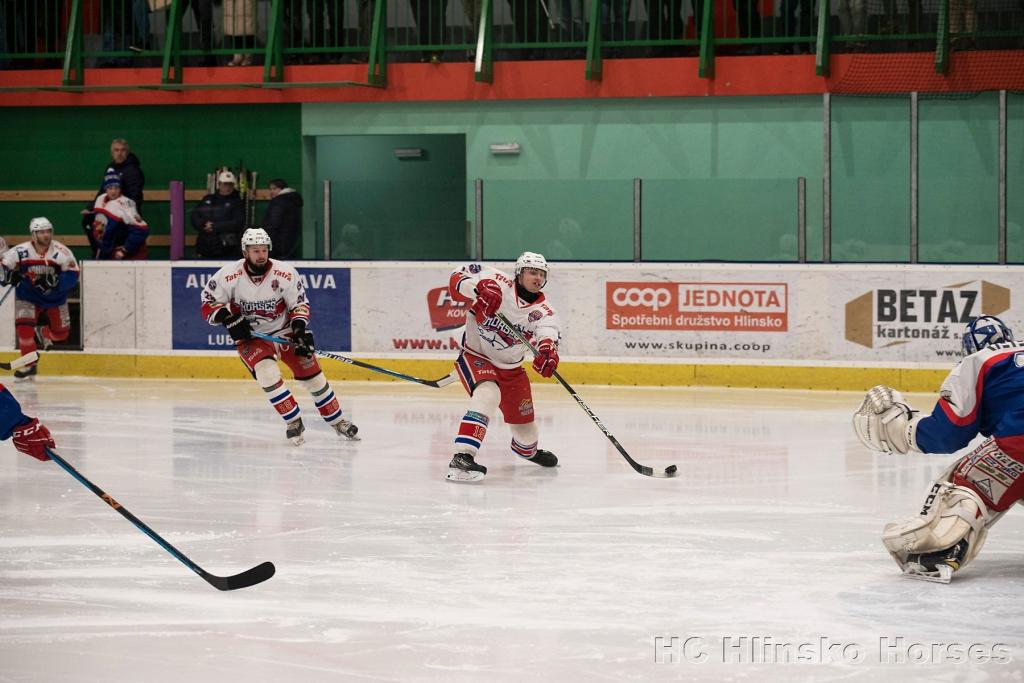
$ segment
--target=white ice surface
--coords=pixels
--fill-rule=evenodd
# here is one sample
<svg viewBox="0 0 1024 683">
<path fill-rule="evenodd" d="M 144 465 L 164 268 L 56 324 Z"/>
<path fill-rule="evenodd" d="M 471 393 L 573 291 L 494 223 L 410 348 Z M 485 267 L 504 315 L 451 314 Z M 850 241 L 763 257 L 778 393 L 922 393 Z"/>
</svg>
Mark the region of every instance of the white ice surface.
<svg viewBox="0 0 1024 683">
<path fill-rule="evenodd" d="M 490 471 L 482 484 L 454 484 L 444 481 L 451 441 L 467 400 L 458 384 L 441 390 L 405 384 L 335 383 L 344 409 L 360 427 L 361 443 L 343 443 L 319 420 L 308 397 L 296 389 L 307 422 L 306 446 L 287 445 L 283 424 L 254 383 L 43 378 L 33 385 L 11 385 L 27 411 L 45 419 L 68 461 L 207 571 L 226 576 L 271 559 L 278 575 L 255 587 L 222 594 L 210 587 L 53 463 L 41 463 L 0 446 L 0 682 L 77 681 L 215 682 L 228 681 L 736 681 L 1021 680 L 1024 676 L 1024 514 L 1014 509 L 993 529 L 979 558 L 946 586 L 903 579 L 878 540 L 883 523 L 915 514 L 932 479 L 951 461 L 949 456 L 886 457 L 869 453 L 854 438 L 849 417 L 862 398 L 852 393 L 577 387 L 634 459 L 656 467 L 680 466 L 675 480 L 650 479 L 636 474 L 566 392 L 555 385 L 535 390 L 542 446 L 559 455 L 561 467 L 545 471 L 508 454 L 509 429 L 494 420 L 480 458 Z M 658 637 L 679 637 L 676 649 L 654 647 Z M 729 646 L 756 637 L 755 654 Z M 930 409 L 930 396 L 913 396 L 919 408 Z M 897 647 L 879 652 L 880 638 Z"/>
</svg>

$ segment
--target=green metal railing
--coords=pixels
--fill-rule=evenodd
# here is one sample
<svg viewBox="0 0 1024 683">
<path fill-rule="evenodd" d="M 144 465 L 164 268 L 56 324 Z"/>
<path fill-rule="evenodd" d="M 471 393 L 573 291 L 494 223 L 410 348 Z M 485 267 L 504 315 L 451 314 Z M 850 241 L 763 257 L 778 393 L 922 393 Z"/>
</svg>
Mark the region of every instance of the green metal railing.
<svg viewBox="0 0 1024 683">
<path fill-rule="evenodd" d="M 263 82 L 270 87 L 287 87 L 283 69 L 288 64 L 353 62 L 367 64 L 367 80 L 352 85 L 386 86 L 388 64 L 399 61 L 474 61 L 477 81 L 493 80 L 493 61 L 515 59 L 584 59 L 584 77 L 595 81 L 601 79 L 603 57 L 697 56 L 701 77 L 713 77 L 716 55 L 815 52 L 817 73 L 827 75 L 830 55 L 838 51 L 933 51 L 937 71 L 946 72 L 952 49 L 1024 49 L 1024 6 L 1017 0 L 462 0 L 461 5 L 444 0 L 410 0 L 390 3 L 386 0 L 223 0 L 219 4 L 189 0 L 6 0 L 0 4 L 0 69 L 53 68 L 63 59 L 64 86 L 83 86 L 85 67 L 162 65 L 162 86 L 183 85 L 183 65 L 263 65 Z"/>
</svg>

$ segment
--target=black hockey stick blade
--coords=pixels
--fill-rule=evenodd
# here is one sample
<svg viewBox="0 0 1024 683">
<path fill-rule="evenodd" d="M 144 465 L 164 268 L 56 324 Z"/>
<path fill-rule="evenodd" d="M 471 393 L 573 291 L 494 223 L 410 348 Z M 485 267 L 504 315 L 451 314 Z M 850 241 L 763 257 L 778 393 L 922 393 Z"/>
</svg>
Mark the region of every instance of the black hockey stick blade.
<svg viewBox="0 0 1024 683">
<path fill-rule="evenodd" d="M 15 370 L 38 361 L 39 355 L 37 351 L 33 351 L 9 362 L 0 362 L 0 369 L 7 370 Z"/>
<path fill-rule="evenodd" d="M 555 370 L 552 375 L 569 393 L 578 404 L 587 414 L 633 469 L 641 475 L 658 478 L 670 478 L 675 476 L 677 472 L 677 465 L 672 465 L 662 470 L 656 471 L 651 467 L 642 465 L 633 459 L 604 425 L 600 419 L 561 375 Z M 536 356 L 538 352 L 531 342 L 525 338 L 522 333 L 511 324 L 507 317 L 498 312 L 496 316 L 518 341 L 523 344 Z"/>
<path fill-rule="evenodd" d="M 53 461 L 149 537 L 175 558 L 214 587 L 222 591 L 234 590 L 251 586 L 267 580 L 275 574 L 275 566 L 269 561 L 233 576 L 221 577 L 208 573 L 125 508 L 112 497 L 89 480 L 52 449 L 46 448 L 46 452 Z"/>
<path fill-rule="evenodd" d="M 275 565 L 268 561 L 233 576 L 222 577 L 210 574 L 204 571 L 199 572 L 199 575 L 211 585 L 221 591 L 229 591 L 249 587 L 263 582 L 273 577 L 276 571 Z"/>
<path fill-rule="evenodd" d="M 401 373 L 367 363 L 329 352 L 315 349 L 314 353 L 319 357 L 335 360 L 407 381 L 409 381 L 436 388 L 442 388 L 456 381 L 455 375 L 451 373 L 436 380 L 428 380 Z M 257 338 L 282 344 L 293 344 L 291 340 L 254 331 L 252 335 Z"/>
</svg>

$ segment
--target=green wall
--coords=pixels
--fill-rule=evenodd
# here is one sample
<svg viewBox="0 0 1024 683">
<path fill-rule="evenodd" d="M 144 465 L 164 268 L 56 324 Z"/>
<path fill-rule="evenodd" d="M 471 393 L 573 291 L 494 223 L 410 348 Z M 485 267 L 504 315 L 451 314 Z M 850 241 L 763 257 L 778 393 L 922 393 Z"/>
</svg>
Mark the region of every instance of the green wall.
<svg viewBox="0 0 1024 683">
<path fill-rule="evenodd" d="M 116 137 L 124 137 L 140 160 L 146 176 L 146 190 L 166 190 L 171 180 L 184 180 L 188 189 L 203 189 L 206 184 L 206 174 L 221 165 L 237 166 L 240 160 L 259 173 L 258 184 L 264 188 L 268 179 L 282 176 L 297 185 L 301 182 L 300 105 L 248 105 L 244 106 L 118 107 L 0 108 L 0 159 L 0 190 L 96 190 L 109 157 L 109 142 Z M 44 203 L 0 202 L 0 232 L 7 234 L 26 233 L 30 217 L 45 214 L 54 222 L 57 234 L 81 235 L 79 212 L 83 205 L 77 202 Z M 153 234 L 169 234 L 169 208 L 166 202 L 145 201 L 144 216 Z M 150 249 L 154 258 L 166 257 L 167 249 Z M 262 215 L 263 207 L 257 206 L 257 222 Z"/>
<path fill-rule="evenodd" d="M 382 104 L 308 104 L 303 106 L 303 136 L 414 133 L 464 133 L 466 137 L 467 217 L 474 219 L 472 180 L 484 179 L 484 256 L 490 259 L 508 259 L 527 249 L 549 253 L 555 258 L 578 260 L 633 259 L 633 178 L 643 178 L 644 258 L 662 260 L 719 259 L 754 260 L 795 259 L 797 176 L 808 178 L 808 255 L 821 259 L 821 170 L 821 99 L 817 97 L 628 100 L 434 103 L 422 105 Z M 519 142 L 523 153 L 512 157 L 491 155 L 490 143 Z"/>
<path fill-rule="evenodd" d="M 319 256 L 322 227 L 318 141 L 326 136 L 455 136 L 465 140 L 463 189 L 443 196 L 458 203 L 470 227 L 475 218 L 473 180 L 484 180 L 484 256 L 507 260 L 525 249 L 544 251 L 555 260 L 631 260 L 633 255 L 633 178 L 642 178 L 643 258 L 647 260 L 795 260 L 797 177 L 807 178 L 808 259 L 822 259 L 822 97 L 794 97 L 565 101 L 267 105 L 202 107 L 1 108 L 0 189 L 95 189 L 113 137 L 126 137 L 142 160 L 150 189 L 165 188 L 170 179 L 184 179 L 190 188 L 201 187 L 210 168 L 242 161 L 260 172 L 260 185 L 278 175 L 301 187 L 307 200 L 303 256 Z M 992 262 L 997 258 L 997 95 L 985 94 L 976 97 L 920 99 L 920 257 L 923 262 Z M 905 261 L 909 259 L 909 98 L 832 97 L 832 255 L 836 261 Z M 1013 263 L 1024 259 L 1024 94 L 1008 95 L 1008 258 Z M 21 234 L 32 215 L 49 215 L 63 234 L 79 234 L 79 203 L 38 204 L 0 203 L 0 233 Z M 425 206 L 422 187 L 401 187 L 385 172 L 363 202 L 411 208 Z M 148 201 L 144 215 L 157 235 L 168 232 L 167 205 Z M 488 146 L 517 141 L 523 149 L 519 156 L 494 156 Z M 407 259 L 416 239 L 390 241 L 404 248 L 373 255 Z M 361 152 L 351 155 L 346 177 L 354 179 L 365 165 Z M 471 236 L 444 249 L 476 253 Z"/>
</svg>

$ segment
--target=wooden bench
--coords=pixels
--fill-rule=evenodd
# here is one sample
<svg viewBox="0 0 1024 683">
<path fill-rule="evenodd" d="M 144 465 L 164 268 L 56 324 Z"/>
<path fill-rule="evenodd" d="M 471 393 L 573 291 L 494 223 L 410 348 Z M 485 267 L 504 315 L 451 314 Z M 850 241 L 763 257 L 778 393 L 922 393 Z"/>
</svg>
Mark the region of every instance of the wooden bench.
<svg viewBox="0 0 1024 683">
<path fill-rule="evenodd" d="M 0 202 L 79 202 L 84 204 L 92 201 L 96 195 L 95 190 L 0 190 Z M 85 233 L 71 235 L 61 234 L 56 236 L 57 240 L 69 247 L 88 247 L 89 243 Z M 170 202 L 170 190 L 145 190 L 145 202 Z M 171 240 L 169 235 L 150 235 L 146 243 L 153 247 L 170 247 Z M 199 190 L 185 190 L 184 196 L 185 202 L 199 202 L 208 194 L 204 188 Z M 3 235 L 9 247 L 29 239 L 28 234 Z M 197 235 L 190 230 L 190 226 L 186 225 L 185 245 L 190 247 L 195 245 Z M 270 191 L 266 189 L 258 189 L 255 194 L 257 201 L 267 201 L 271 200 Z"/>
</svg>

